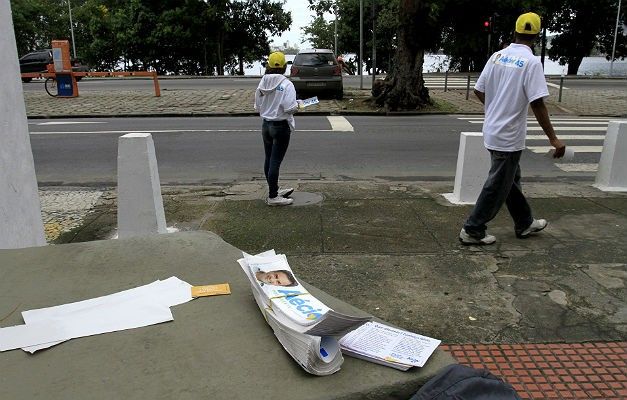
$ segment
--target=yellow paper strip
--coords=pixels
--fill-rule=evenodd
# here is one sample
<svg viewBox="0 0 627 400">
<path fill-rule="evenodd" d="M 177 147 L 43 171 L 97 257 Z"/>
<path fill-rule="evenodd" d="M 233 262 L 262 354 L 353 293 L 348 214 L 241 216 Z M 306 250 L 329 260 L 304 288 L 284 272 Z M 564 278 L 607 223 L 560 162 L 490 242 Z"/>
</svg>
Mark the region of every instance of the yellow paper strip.
<svg viewBox="0 0 627 400">
<path fill-rule="evenodd" d="M 198 286 L 193 286 L 191 289 L 192 297 L 201 297 L 210 296 L 231 294 L 230 287 L 228 283 L 223 283 L 225 284 L 221 284 Z"/>
</svg>

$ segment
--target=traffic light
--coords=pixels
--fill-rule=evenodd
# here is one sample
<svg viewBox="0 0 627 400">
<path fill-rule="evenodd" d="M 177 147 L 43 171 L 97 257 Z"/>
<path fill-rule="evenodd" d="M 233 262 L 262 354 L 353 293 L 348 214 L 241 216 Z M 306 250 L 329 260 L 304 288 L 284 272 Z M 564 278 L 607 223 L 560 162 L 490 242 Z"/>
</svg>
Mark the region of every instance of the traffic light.
<svg viewBox="0 0 627 400">
<path fill-rule="evenodd" d="M 487 18 L 489 19 L 484 20 L 483 25 L 484 32 L 491 33 L 492 33 L 493 26 L 492 25 L 492 17 Z"/>
</svg>

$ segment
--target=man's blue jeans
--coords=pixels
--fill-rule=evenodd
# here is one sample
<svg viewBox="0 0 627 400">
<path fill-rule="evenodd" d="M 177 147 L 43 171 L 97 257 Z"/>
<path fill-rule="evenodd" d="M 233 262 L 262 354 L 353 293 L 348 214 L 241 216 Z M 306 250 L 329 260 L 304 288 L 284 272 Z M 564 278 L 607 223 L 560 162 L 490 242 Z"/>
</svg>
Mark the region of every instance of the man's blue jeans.
<svg viewBox="0 0 627 400">
<path fill-rule="evenodd" d="M 274 199 L 278 194 L 279 169 L 289 145 L 291 131 L 287 120 L 277 121 L 270 121 L 264 120 L 262 126 L 262 134 L 264 145 L 265 155 L 264 172 L 269 188 L 269 197 Z"/>
<path fill-rule="evenodd" d="M 515 233 L 520 233 L 529 227 L 533 221 L 531 209 L 523 193 L 520 182 L 521 174 L 519 163 L 522 151 L 505 152 L 489 150 L 491 155 L 491 167 L 488 177 L 472 212 L 465 223 L 464 228 L 469 235 L 476 238 L 484 238 L 486 229 L 486 224 L 496 216 L 505 201 L 508 210 L 514 221 Z"/>
</svg>

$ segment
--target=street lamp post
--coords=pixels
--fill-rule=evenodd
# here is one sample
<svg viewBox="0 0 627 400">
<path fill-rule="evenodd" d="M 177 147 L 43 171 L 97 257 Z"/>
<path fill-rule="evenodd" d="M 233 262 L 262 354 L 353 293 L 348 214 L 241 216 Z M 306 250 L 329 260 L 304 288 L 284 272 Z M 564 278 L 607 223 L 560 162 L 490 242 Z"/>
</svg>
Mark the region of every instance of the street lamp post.
<svg viewBox="0 0 627 400">
<path fill-rule="evenodd" d="M 334 25 L 334 52 L 337 58 L 338 54 L 338 49 L 337 51 L 338 45 L 338 38 L 337 29 L 338 25 L 337 17 L 338 19 L 337 6 L 337 1 L 334 5 L 335 20 Z"/>
<path fill-rule="evenodd" d="M 68 0 L 67 3 L 68 3 L 69 17 L 70 23 L 71 35 L 73 51 L 74 58 L 76 59 L 77 55 L 76 56 L 76 51 L 74 35 L 72 18 L 71 5 L 70 0 Z"/>
<path fill-rule="evenodd" d="M 376 87 L 375 86 L 376 76 L 376 16 L 375 1 L 372 1 L 372 58 L 372 88 Z"/>
<path fill-rule="evenodd" d="M 359 89 L 364 89 L 364 70 L 362 66 L 362 61 L 364 57 L 364 0 L 359 0 Z"/>
<path fill-rule="evenodd" d="M 611 61 L 610 68 L 609 76 L 611 77 L 613 74 L 613 65 L 615 56 L 615 52 L 617 39 L 618 29 L 620 14 L 621 4 L 621 0 L 619 0 L 618 4 L 616 21 L 614 39 L 612 51 Z"/>
</svg>

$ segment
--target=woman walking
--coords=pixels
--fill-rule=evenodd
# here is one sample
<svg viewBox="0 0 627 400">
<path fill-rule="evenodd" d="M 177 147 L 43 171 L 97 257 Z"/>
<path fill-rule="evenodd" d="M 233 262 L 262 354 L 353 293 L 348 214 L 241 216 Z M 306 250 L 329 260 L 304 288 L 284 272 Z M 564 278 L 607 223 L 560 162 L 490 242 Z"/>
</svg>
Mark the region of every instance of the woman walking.
<svg viewBox="0 0 627 400">
<path fill-rule="evenodd" d="M 255 110 L 258 111 L 263 120 L 262 125 L 262 134 L 265 153 L 264 172 L 269 189 L 268 197 L 265 202 L 270 206 L 280 206 L 292 204 L 294 200 L 288 197 L 293 193 L 294 189 L 290 188 L 279 189 L 278 183 L 280 166 L 289 145 L 291 132 L 295 129 L 295 123 L 293 115 L 302 105 L 302 101 L 296 101 L 296 92 L 293 84 L 284 74 L 286 70 L 286 64 L 285 55 L 280 52 L 273 52 L 269 56 L 265 74 L 262 78 L 255 93 Z"/>
</svg>

